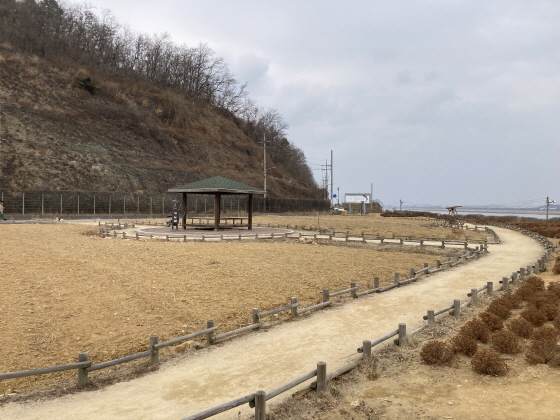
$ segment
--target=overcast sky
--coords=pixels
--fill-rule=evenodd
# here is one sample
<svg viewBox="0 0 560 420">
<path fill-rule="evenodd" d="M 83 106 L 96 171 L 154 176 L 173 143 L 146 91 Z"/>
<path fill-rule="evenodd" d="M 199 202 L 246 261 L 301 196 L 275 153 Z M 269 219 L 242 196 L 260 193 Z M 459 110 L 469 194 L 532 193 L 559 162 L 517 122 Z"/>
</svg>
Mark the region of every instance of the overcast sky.
<svg viewBox="0 0 560 420">
<path fill-rule="evenodd" d="M 560 201 L 560 1 L 424 0 L 315 0 L 207 0 L 89 0 L 97 10 L 110 9 L 119 22 L 137 32 L 151 34 L 168 32 L 175 43 L 193 47 L 204 42 L 226 61 L 240 83 L 247 82 L 250 96 L 264 109 L 275 108 L 289 125 L 288 139 L 303 150 L 319 184 L 321 179 L 321 166 L 327 163 L 333 150 L 334 193 L 369 193 L 373 182 L 373 195 L 391 209 L 400 202 L 448 205 L 504 204 L 538 200 L 543 204 L 546 196 Z"/>
</svg>

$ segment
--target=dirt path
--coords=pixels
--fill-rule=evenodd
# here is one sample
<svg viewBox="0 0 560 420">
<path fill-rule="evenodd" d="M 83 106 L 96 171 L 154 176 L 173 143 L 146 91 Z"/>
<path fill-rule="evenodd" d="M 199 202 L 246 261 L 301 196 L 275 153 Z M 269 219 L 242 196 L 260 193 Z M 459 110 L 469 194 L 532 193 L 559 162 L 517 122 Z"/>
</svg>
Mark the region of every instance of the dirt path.
<svg viewBox="0 0 560 420">
<path fill-rule="evenodd" d="M 406 323 L 409 330 L 420 326 L 427 309 L 439 309 L 452 303 L 453 299 L 466 299 L 466 293 L 491 281 L 496 282 L 520 268 L 533 263 L 541 256 L 543 249 L 537 242 L 516 232 L 495 228 L 503 243 L 490 247 L 490 256 L 422 280 L 417 283 L 382 294 L 370 296 L 331 310 L 321 311 L 297 322 L 283 324 L 270 330 L 251 334 L 220 346 L 198 352 L 178 362 L 164 366 L 158 371 L 141 378 L 107 387 L 98 391 L 84 392 L 50 401 L 20 404 L 10 403 L 0 409 L 1 419 L 101 419 L 178 419 L 261 389 L 270 391 L 314 369 L 318 361 L 325 361 L 329 372 L 356 358 L 356 350 L 365 338 L 373 340 L 396 328 L 399 323 Z M 237 418 L 239 410 L 235 409 L 217 418 Z M 242 407 L 242 414 L 251 412 L 248 408 Z"/>
</svg>

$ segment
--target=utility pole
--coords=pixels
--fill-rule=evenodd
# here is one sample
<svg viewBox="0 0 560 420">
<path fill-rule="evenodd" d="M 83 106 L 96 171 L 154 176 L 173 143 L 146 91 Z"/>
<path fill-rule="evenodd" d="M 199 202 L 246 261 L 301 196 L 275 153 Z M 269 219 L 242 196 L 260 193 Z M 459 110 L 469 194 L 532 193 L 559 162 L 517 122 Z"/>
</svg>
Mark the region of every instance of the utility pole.
<svg viewBox="0 0 560 420">
<path fill-rule="evenodd" d="M 370 198 L 370 212 L 373 213 L 373 183 L 371 183 Z"/>
<path fill-rule="evenodd" d="M 266 178 L 267 174 L 266 161 L 266 134 L 263 134 L 263 160 L 264 180 L 264 188 L 263 188 L 265 192 L 264 196 L 266 199 Z"/>
<path fill-rule="evenodd" d="M 546 200 L 546 220 L 550 219 L 549 218 L 549 208 L 550 204 L 556 203 L 555 202 L 555 200 L 549 200 L 549 198 L 547 195 Z"/>
<path fill-rule="evenodd" d="M 267 135 L 263 134 L 263 162 L 264 182 L 264 188 L 265 192 L 264 196 L 266 199 L 267 195 L 266 191 L 267 189 L 267 171 L 271 169 L 274 169 L 276 167 L 267 167 L 266 154 L 266 148 L 267 150 L 266 141 L 266 136 Z"/>
<path fill-rule="evenodd" d="M 331 149 L 331 161 L 330 165 L 331 177 L 331 182 L 330 195 L 329 199 L 331 203 L 331 208 L 334 204 L 334 197 L 331 197 L 334 195 L 333 182 L 333 152 Z"/>
</svg>

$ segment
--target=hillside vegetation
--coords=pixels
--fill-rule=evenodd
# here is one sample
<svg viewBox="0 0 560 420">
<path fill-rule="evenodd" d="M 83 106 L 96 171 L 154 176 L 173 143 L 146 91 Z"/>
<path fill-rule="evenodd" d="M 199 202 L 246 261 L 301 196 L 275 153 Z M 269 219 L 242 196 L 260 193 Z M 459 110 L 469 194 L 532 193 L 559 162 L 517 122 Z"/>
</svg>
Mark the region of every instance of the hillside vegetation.
<svg viewBox="0 0 560 420">
<path fill-rule="evenodd" d="M 68 5 L 63 7 L 54 0 L 25 2 L 2 0 L 0 4 L 0 134 L 2 141 L 0 145 L 0 188 L 11 191 L 40 190 L 122 191 L 137 193 L 160 192 L 174 186 L 216 175 L 221 175 L 258 187 L 263 187 L 263 138 L 267 140 L 267 167 L 275 168 L 267 172 L 267 188 L 272 197 L 321 199 L 324 195 L 315 183 L 302 151 L 286 139 L 285 132 L 287 125 L 275 110 L 263 110 L 249 99 L 245 87 L 237 82 L 223 61 L 205 44 L 192 48 L 175 46 L 166 35 L 148 36 L 136 34 L 118 25 L 110 15 L 98 16 L 85 6 Z"/>
</svg>

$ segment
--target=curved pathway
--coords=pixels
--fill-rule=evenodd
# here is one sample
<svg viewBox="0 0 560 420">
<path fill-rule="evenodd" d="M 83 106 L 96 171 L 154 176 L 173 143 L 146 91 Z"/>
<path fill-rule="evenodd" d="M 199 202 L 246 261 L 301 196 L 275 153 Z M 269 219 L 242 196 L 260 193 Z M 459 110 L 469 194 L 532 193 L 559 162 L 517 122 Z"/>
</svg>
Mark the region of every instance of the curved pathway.
<svg viewBox="0 0 560 420">
<path fill-rule="evenodd" d="M 136 419 L 181 419 L 187 416 L 262 389 L 268 392 L 314 369 L 318 361 L 325 361 L 329 373 L 356 358 L 356 348 L 360 347 L 363 340 L 374 340 L 397 328 L 398 323 L 406 323 L 409 331 L 424 324 L 422 317 L 428 309 L 440 309 L 451 304 L 454 299 L 465 299 L 469 290 L 485 285 L 488 280 L 496 282 L 522 267 L 533 264 L 543 255 L 543 248 L 537 241 L 514 231 L 494 228 L 501 240 L 501 245 L 491 245 L 489 255 L 461 266 L 422 279 L 415 283 L 380 294 L 369 295 L 336 308 L 319 311 L 299 321 L 284 323 L 269 330 L 251 333 L 224 344 L 196 352 L 179 361 L 164 364 L 161 369 L 140 378 L 106 387 L 100 390 L 79 393 L 43 402 L 10 403 L 0 408 L 0 418 L 5 420 L 58 419 Z M 248 414 L 252 412 L 246 405 L 214 417 L 219 418 L 237 419 L 239 412 Z M 271 404 L 292 393 L 288 392 L 269 402 Z"/>
</svg>

